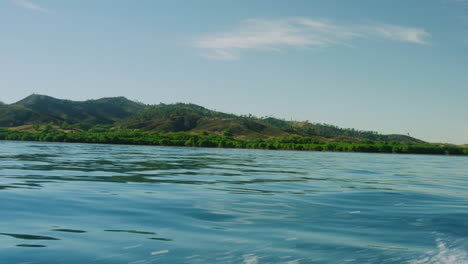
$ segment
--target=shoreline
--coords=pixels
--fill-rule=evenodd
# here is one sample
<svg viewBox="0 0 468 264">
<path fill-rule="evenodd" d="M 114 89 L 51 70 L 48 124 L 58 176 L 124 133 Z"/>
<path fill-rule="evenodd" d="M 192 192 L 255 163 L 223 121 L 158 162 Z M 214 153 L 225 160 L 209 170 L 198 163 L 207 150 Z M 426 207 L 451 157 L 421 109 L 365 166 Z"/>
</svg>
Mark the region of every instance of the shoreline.
<svg viewBox="0 0 468 264">
<path fill-rule="evenodd" d="M 0 130 L 0 140 L 27 142 L 73 143 L 90 144 L 153 146 L 182 147 L 239 149 L 275 150 L 329 152 L 362 153 L 403 154 L 419 154 L 453 156 L 468 156 L 468 148 L 454 146 L 389 142 L 356 143 L 342 142 L 324 142 L 314 141 L 310 138 L 306 137 L 258 139 L 242 139 L 217 135 L 197 135 L 183 132 L 163 133 L 156 134 L 151 132 L 129 131 L 105 132 L 96 133 L 84 132 L 68 134 L 62 132 L 40 133 L 20 132 L 14 131 Z"/>
</svg>

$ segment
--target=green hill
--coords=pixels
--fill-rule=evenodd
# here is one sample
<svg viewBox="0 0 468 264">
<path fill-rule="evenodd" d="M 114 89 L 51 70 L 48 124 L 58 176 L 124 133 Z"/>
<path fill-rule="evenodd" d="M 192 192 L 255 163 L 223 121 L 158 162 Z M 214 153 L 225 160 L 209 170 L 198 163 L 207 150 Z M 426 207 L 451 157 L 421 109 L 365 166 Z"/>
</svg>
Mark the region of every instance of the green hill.
<svg viewBox="0 0 468 264">
<path fill-rule="evenodd" d="M 54 98 L 49 96 L 34 94 L 23 99 L 12 105 L 22 107 L 31 111 L 40 117 L 40 120 L 32 120 L 34 119 L 25 120 L 19 119 L 24 125 L 32 122 L 37 122 L 41 123 L 47 121 L 55 123 L 66 122 L 70 124 L 84 123 L 93 126 L 99 124 L 112 124 L 135 113 L 144 108 L 144 105 L 134 102 L 123 97 L 105 98 L 95 100 L 79 101 L 63 100 Z"/>
<path fill-rule="evenodd" d="M 0 103 L 0 127 L 13 127 L 22 125 L 28 123 L 39 122 L 43 123 L 44 122 L 51 121 L 42 115 L 22 106 L 16 105 L 9 105 Z"/>
<path fill-rule="evenodd" d="M 258 120 L 210 110 L 194 104 L 177 103 L 175 104 L 163 104 L 148 106 L 135 115 L 119 123 L 121 126 L 133 129 L 139 129 L 145 131 L 168 132 L 189 131 L 195 133 L 199 133 L 208 132 L 217 134 L 228 133 L 234 136 L 253 137 L 259 137 L 284 136 L 289 134 L 279 128 L 267 124 Z"/>
<path fill-rule="evenodd" d="M 368 141 L 411 143 L 421 144 L 426 142 L 404 135 L 383 135 L 376 132 L 342 128 L 331 125 L 306 122 L 288 121 L 271 117 L 260 118 L 252 116 L 242 116 L 210 110 L 198 105 L 185 103 L 148 105 L 129 100 L 124 97 L 114 97 L 83 101 L 76 101 L 59 99 L 44 95 L 33 94 L 13 104 L 0 104 L 0 127 L 14 129 L 20 127 L 24 129 L 32 126 L 43 127 L 48 124 L 56 129 L 66 131 L 70 129 L 99 132 L 126 129 L 136 130 L 144 132 L 186 132 L 196 134 L 202 134 L 225 135 L 243 138 L 269 138 L 294 136 L 314 138 L 326 142 L 345 142 L 356 143 Z"/>
</svg>

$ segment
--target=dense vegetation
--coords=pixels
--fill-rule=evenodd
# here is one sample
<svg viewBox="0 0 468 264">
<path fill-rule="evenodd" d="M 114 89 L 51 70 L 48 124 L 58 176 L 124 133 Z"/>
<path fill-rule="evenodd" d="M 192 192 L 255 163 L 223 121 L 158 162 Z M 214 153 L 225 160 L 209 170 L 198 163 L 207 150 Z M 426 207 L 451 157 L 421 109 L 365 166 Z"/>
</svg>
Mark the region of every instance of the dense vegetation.
<svg viewBox="0 0 468 264">
<path fill-rule="evenodd" d="M 98 100 L 78 101 L 64 100 L 42 95 L 31 95 L 13 104 L 0 104 L 0 140 L 101 143 L 159 145 L 171 146 L 218 147 L 268 149 L 363 152 L 443 154 L 466 155 L 468 148 L 446 145 L 429 144 L 421 140 L 404 135 L 383 135 L 376 132 L 342 128 L 331 125 L 306 122 L 288 121 L 271 117 L 257 117 L 250 115 L 242 116 L 214 111 L 197 105 L 184 103 L 147 105 L 129 100 L 124 97 L 103 98 Z"/>
<path fill-rule="evenodd" d="M 468 148 L 444 145 L 420 144 L 392 142 L 376 142 L 369 140 L 363 140 L 358 143 L 336 142 L 326 142 L 317 140 L 311 137 L 302 137 L 296 136 L 280 137 L 265 139 L 243 139 L 237 138 L 227 135 L 217 135 L 205 133 L 199 135 L 183 132 L 158 133 L 127 130 L 123 130 L 111 132 L 92 132 L 66 133 L 58 131 L 44 131 L 39 133 L 21 132 L 2 129 L 0 132 L 0 140 L 40 141 L 53 142 L 96 143 L 101 144 L 105 143 L 118 144 L 147 145 L 174 146 L 199 147 L 240 148 L 282 150 L 302 150 L 325 151 L 356 152 L 389 153 L 441 154 L 456 155 L 468 155 Z"/>
</svg>

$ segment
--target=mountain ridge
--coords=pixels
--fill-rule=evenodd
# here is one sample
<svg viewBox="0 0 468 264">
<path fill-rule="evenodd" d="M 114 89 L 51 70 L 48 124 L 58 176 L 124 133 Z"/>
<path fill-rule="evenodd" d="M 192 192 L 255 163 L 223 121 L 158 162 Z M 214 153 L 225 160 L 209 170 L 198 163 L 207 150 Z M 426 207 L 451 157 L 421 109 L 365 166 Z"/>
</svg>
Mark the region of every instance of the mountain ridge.
<svg viewBox="0 0 468 264">
<path fill-rule="evenodd" d="M 76 101 L 65 99 L 58 99 L 47 95 L 33 94 L 11 104 L 0 104 L 0 127 L 9 128 L 34 126 L 50 124 L 63 129 L 89 130 L 130 129 L 155 132 L 179 132 L 224 134 L 244 138 L 264 138 L 294 136 L 305 136 L 334 141 L 342 141 L 357 142 L 365 140 L 376 141 L 394 141 L 404 143 L 427 143 L 418 139 L 400 134 L 385 135 L 375 132 L 344 128 L 326 124 L 313 123 L 306 121 L 289 121 L 272 117 L 261 118 L 253 116 L 243 116 L 216 111 L 191 103 L 183 103 L 148 105 L 130 100 L 122 96 L 114 97 L 107 97 L 82 101 Z"/>
</svg>

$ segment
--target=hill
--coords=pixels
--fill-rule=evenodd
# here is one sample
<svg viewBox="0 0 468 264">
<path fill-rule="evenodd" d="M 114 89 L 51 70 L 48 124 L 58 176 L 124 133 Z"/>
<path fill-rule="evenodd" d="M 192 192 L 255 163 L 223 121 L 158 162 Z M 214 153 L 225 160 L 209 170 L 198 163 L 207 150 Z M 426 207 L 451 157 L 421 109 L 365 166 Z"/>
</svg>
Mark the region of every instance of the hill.
<svg viewBox="0 0 468 264">
<path fill-rule="evenodd" d="M 9 105 L 0 103 L 0 127 L 13 127 L 22 125 L 26 123 L 41 122 L 45 122 L 50 121 L 46 117 L 35 112 L 30 109 L 23 107 L 19 105 Z"/>
<path fill-rule="evenodd" d="M 362 131 L 354 129 L 341 128 L 331 125 L 306 122 L 288 121 L 271 117 L 262 118 L 251 116 L 242 116 L 210 110 L 198 105 L 186 103 L 147 105 L 129 100 L 124 97 L 114 97 L 83 101 L 76 101 L 59 99 L 44 95 L 33 94 L 13 104 L 0 104 L 0 127 L 15 129 L 28 129 L 33 126 L 42 127 L 48 124 L 56 129 L 103 132 L 124 129 L 130 129 L 145 132 L 186 132 L 196 134 L 208 134 L 233 136 L 243 138 L 269 138 L 294 136 L 315 138 L 320 141 L 331 142 L 352 142 L 372 141 L 410 143 L 416 143 L 420 144 L 426 142 L 404 135 L 384 135 L 371 131 Z"/>
<path fill-rule="evenodd" d="M 12 105 L 14 107 L 21 107 L 34 113 L 39 119 L 17 119 L 17 122 L 24 124 L 33 123 L 53 122 L 59 124 L 65 122 L 71 124 L 85 124 L 89 126 L 93 126 L 99 124 L 112 124 L 135 113 L 144 108 L 144 105 L 134 102 L 123 97 L 104 98 L 96 100 L 78 101 L 65 100 L 54 98 L 49 96 L 33 94 L 19 101 Z"/>
<path fill-rule="evenodd" d="M 163 104 L 148 106 L 137 114 L 119 123 L 124 127 L 135 129 L 140 129 L 144 131 L 169 132 L 188 131 L 195 133 L 199 133 L 208 132 L 218 134 L 227 133 L 234 136 L 247 137 L 260 137 L 285 136 L 289 134 L 279 128 L 262 123 L 261 121 L 235 115 L 210 110 L 194 104 L 178 103 L 169 105 Z"/>
</svg>

